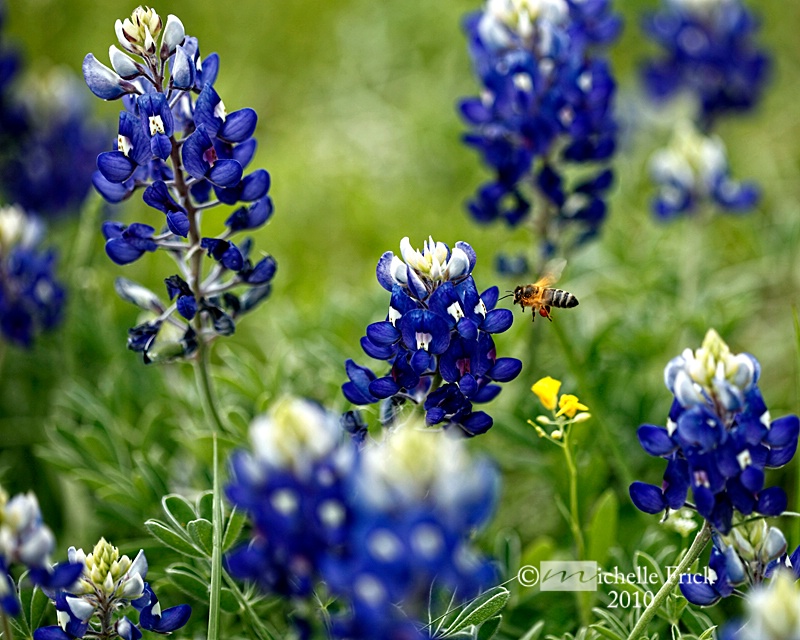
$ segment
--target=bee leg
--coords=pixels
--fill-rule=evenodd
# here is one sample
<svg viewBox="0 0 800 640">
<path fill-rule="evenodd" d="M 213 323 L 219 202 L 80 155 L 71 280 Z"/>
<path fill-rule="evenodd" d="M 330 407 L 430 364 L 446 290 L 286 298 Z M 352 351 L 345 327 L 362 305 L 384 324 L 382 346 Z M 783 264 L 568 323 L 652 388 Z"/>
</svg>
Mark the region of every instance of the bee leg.
<svg viewBox="0 0 800 640">
<path fill-rule="evenodd" d="M 551 322 L 552 322 L 551 311 L 551 307 L 549 306 L 544 306 L 540 311 L 541 315 L 546 318 Z"/>
</svg>

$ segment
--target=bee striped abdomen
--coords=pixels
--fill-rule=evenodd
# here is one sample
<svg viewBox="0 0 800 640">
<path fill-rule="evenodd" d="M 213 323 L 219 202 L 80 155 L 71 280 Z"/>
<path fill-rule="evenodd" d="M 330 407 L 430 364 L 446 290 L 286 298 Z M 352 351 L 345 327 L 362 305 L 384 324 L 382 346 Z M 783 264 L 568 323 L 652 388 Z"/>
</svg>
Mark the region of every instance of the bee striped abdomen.
<svg viewBox="0 0 800 640">
<path fill-rule="evenodd" d="M 545 303 L 546 305 L 558 308 L 571 308 L 577 306 L 579 303 L 577 298 L 572 294 L 566 291 L 559 289 L 546 289 L 544 296 Z"/>
</svg>

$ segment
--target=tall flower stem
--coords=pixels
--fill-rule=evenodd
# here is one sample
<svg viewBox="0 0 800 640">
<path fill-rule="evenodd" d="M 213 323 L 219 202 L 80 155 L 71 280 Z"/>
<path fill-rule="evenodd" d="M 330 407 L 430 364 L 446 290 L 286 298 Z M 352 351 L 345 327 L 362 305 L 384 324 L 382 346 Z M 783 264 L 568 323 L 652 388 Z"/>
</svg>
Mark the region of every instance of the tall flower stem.
<svg viewBox="0 0 800 640">
<path fill-rule="evenodd" d="M 585 542 L 580 524 L 577 488 L 578 490 L 578 479 L 577 468 L 573 456 L 569 439 L 571 429 L 566 429 L 562 446 L 564 453 L 569 476 L 570 514 L 570 527 L 575 540 L 578 560 L 583 560 L 585 556 Z"/>
<path fill-rule="evenodd" d="M 224 433 L 226 430 L 218 409 L 215 396 L 213 389 L 210 368 L 210 345 L 207 345 L 200 341 L 194 363 L 195 375 L 198 387 L 205 412 L 211 420 L 215 434 Z"/>
<path fill-rule="evenodd" d="M 627 640 L 638 640 L 644 636 L 648 625 L 666 599 L 672 592 L 682 576 L 698 558 L 711 538 L 712 532 L 710 524 L 706 521 L 688 550 L 673 572 L 669 575 L 666 581 L 655 595 L 651 603 L 644 611 L 629 635 Z"/>
<path fill-rule="evenodd" d="M 217 433 L 213 433 L 213 498 L 212 502 L 213 516 L 211 575 L 210 594 L 209 601 L 208 640 L 220 640 L 220 606 L 222 571 L 222 514 L 221 491 L 219 477 L 219 461 Z"/>
</svg>

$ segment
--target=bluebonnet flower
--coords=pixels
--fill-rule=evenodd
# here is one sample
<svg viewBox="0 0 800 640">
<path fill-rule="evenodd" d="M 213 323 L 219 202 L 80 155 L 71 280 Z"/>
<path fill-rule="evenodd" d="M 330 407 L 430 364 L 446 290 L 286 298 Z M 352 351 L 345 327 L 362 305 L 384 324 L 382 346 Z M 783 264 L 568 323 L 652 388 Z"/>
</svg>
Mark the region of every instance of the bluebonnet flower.
<svg viewBox="0 0 800 640">
<path fill-rule="evenodd" d="M 158 600 L 145 579 L 148 567 L 144 553 L 141 549 L 133 561 L 101 537 L 90 554 L 70 546 L 68 559 L 82 569 L 73 584 L 47 592 L 57 609 L 58 625 L 40 627 L 34 631 L 34 640 L 71 640 L 86 637 L 120 638 L 124 640 L 137 640 L 142 637 L 141 629 L 163 634 L 168 634 L 184 626 L 191 615 L 191 606 L 183 604 L 162 611 Z M 131 606 L 140 613 L 137 626 L 124 613 Z"/>
<path fill-rule="evenodd" d="M 309 596 L 318 578 L 322 555 L 342 544 L 350 521 L 350 508 L 346 500 L 344 478 L 352 471 L 355 452 L 353 445 L 344 439 L 337 418 L 312 402 L 288 398 L 279 401 L 267 415 L 257 418 L 250 427 L 251 452 L 239 450 L 231 458 L 232 480 L 226 490 L 229 500 L 238 508 L 246 510 L 254 525 L 254 537 L 249 543 L 236 549 L 226 557 L 228 569 L 234 577 L 255 581 L 263 590 L 288 596 Z"/>
<path fill-rule="evenodd" d="M 472 548 L 469 536 L 487 523 L 496 503 L 499 477 L 496 469 L 485 460 L 472 460 L 465 451 L 464 443 L 443 433 L 431 433 L 412 422 L 393 432 L 386 432 L 382 442 L 372 441 L 362 449 L 357 472 L 350 476 L 351 523 L 343 553 L 327 556 L 322 572 L 330 589 L 348 602 L 348 611 L 333 620 L 333 637 L 367 640 L 371 638 L 429 638 L 433 632 L 422 625 L 429 611 L 429 599 L 437 592 L 453 593 L 457 602 L 475 595 L 496 578 L 493 566 Z"/>
<path fill-rule="evenodd" d="M 483 433 L 492 426 L 492 418 L 483 411 L 474 411 L 473 404 L 491 401 L 501 391 L 497 383 L 513 380 L 521 371 L 521 362 L 515 358 L 497 357 L 492 335 L 506 331 L 513 323 L 513 315 L 508 309 L 495 309 L 499 291 L 496 286 L 479 293 L 471 274 L 476 261 L 475 251 L 466 242 L 457 242 L 452 252 L 445 244 L 427 241 L 422 252 L 414 250 L 406 236 L 400 243 L 402 259 L 390 252 L 384 253 L 377 266 L 377 280 L 392 295 L 386 320 L 369 325 L 361 343 L 363 350 L 371 357 L 389 362 L 391 370 L 380 378 L 369 369 L 347 360 L 346 370 L 349 380 L 342 388 L 345 397 L 355 404 L 361 405 L 381 402 L 393 408 L 387 412 L 387 420 L 392 421 L 394 410 L 407 400 L 425 407 L 427 424 L 456 427 L 469 437 Z"/>
<path fill-rule="evenodd" d="M 746 598 L 748 617 L 746 621 L 740 621 L 726 624 L 719 635 L 719 640 L 797 640 L 800 636 L 800 586 L 790 571 L 778 570 L 774 578 L 749 592 Z"/>
<path fill-rule="evenodd" d="M 467 207 L 477 221 L 486 223 L 500 219 L 513 227 L 528 219 L 532 209 L 538 209 L 534 223 L 545 258 L 595 237 L 606 215 L 605 197 L 612 183 L 612 172 L 600 166 L 611 158 L 615 150 L 617 125 L 611 108 L 616 86 L 608 62 L 601 57 L 601 50 L 618 36 L 622 21 L 612 13 L 610 0 L 488 0 L 484 10 L 468 16 L 465 23 L 474 69 L 482 85 L 482 95 L 461 100 L 461 115 L 473 129 L 463 140 L 477 149 L 496 177 L 482 186 Z M 575 167 L 589 167 L 576 172 Z"/>
<path fill-rule="evenodd" d="M 657 11 L 646 16 L 643 24 L 645 32 L 664 49 L 662 56 L 646 63 L 643 70 L 644 83 L 651 97 L 658 101 L 664 101 L 680 93 L 687 94 L 696 100 L 699 112 L 697 118 L 703 128 L 708 129 L 719 115 L 729 112 L 739 112 L 749 110 L 759 101 L 769 74 L 770 63 L 768 55 L 758 47 L 755 39 L 758 23 L 741 0 L 663 0 Z"/>
<path fill-rule="evenodd" d="M 91 187 L 96 157 L 105 145 L 106 130 L 91 120 L 88 108 L 77 79 L 71 73 L 61 70 L 53 70 L 49 74 L 26 77 L 16 95 L 20 95 L 15 106 L 20 120 L 0 154 L 0 180 L 7 201 L 16 203 L 26 211 L 46 218 L 76 212 L 84 201 Z"/>
<path fill-rule="evenodd" d="M 700 349 L 694 352 L 688 349 L 669 363 L 665 370 L 665 384 L 675 396 L 666 428 L 654 425 L 641 425 L 637 434 L 644 449 L 651 455 L 666 458 L 667 466 L 661 487 L 636 481 L 630 486 L 630 495 L 635 505 L 644 512 L 652 514 L 684 507 L 690 486 L 694 497 L 694 507 L 714 528 L 723 533 L 730 531 L 735 511 L 743 515 L 757 513 L 767 516 L 779 515 L 786 509 L 787 496 L 780 487 L 765 487 L 765 469 L 784 466 L 796 452 L 800 422 L 794 414 L 772 421 L 757 384 L 760 373 L 759 362 L 750 354 L 732 354 L 727 345 L 714 330 L 709 330 Z"/>
<path fill-rule="evenodd" d="M 94 186 L 106 200 L 116 204 L 141 189 L 143 201 L 160 215 L 150 222 L 108 222 L 103 225 L 107 255 L 120 266 L 137 260 L 146 253 L 165 250 L 175 259 L 179 271 L 165 279 L 171 305 L 153 301 L 157 296 L 124 279 L 117 281 L 117 291 L 127 300 L 141 307 L 149 314 L 129 332 L 128 348 L 142 353 L 145 363 L 191 357 L 203 346 L 235 331 L 236 321 L 268 297 L 277 265 L 271 255 L 256 257 L 250 237 L 234 242 L 232 237 L 265 225 L 273 213 L 269 175 L 263 168 L 245 174 L 257 146 L 253 137 L 258 115 L 248 107 L 229 113 L 214 86 L 220 64 L 216 53 L 201 59 L 197 39 L 186 35 L 181 21 L 171 14 L 164 25 L 155 10 L 138 7 L 129 19 L 116 21 L 115 29 L 120 46 L 110 47 L 111 69 L 88 53 L 83 64 L 84 77 L 92 93 L 106 100 L 122 99 L 124 109 L 119 116 L 118 134 L 114 149 L 98 155 Z M 201 213 L 218 205 L 235 205 L 242 203 L 225 221 L 226 229 L 214 238 L 202 235 Z"/>
<path fill-rule="evenodd" d="M 40 246 L 44 228 L 37 219 L 27 215 L 18 207 L 0 208 L 0 334 L 13 343 L 29 347 L 39 332 L 53 329 L 61 320 L 65 296 L 65 291 L 54 275 L 56 256 L 54 250 L 43 250 Z"/>
<path fill-rule="evenodd" d="M 779 558 L 784 557 L 787 544 L 783 533 L 776 527 L 769 526 L 763 518 L 754 520 L 737 522 L 728 535 L 715 534 L 708 569 L 706 575 L 694 574 L 682 578 L 680 585 L 681 592 L 690 602 L 702 606 L 709 606 L 732 594 L 735 588 L 745 585 L 757 586 L 769 577 Z"/>
<path fill-rule="evenodd" d="M 54 537 L 49 528 L 43 523 L 38 501 L 33 493 L 19 494 L 10 499 L 0 487 L 0 615 L 7 614 L 16 617 L 20 612 L 20 603 L 17 596 L 16 586 L 10 574 L 11 567 L 18 564 L 26 567 L 30 581 L 44 589 L 55 589 L 67 587 L 75 581 L 82 571 L 82 564 L 72 562 L 60 564 L 53 567 L 50 563 L 50 557 L 54 549 Z"/>
<path fill-rule="evenodd" d="M 658 151 L 651 157 L 650 168 L 652 179 L 659 189 L 651 207 L 658 218 L 665 220 L 684 214 L 695 212 L 706 204 L 715 205 L 723 210 L 736 213 L 749 210 L 757 204 L 760 195 L 758 187 L 754 183 L 734 181 L 730 176 L 724 143 L 717 135 L 705 136 L 687 122 L 682 122 L 676 128 L 669 146 Z"/>
</svg>

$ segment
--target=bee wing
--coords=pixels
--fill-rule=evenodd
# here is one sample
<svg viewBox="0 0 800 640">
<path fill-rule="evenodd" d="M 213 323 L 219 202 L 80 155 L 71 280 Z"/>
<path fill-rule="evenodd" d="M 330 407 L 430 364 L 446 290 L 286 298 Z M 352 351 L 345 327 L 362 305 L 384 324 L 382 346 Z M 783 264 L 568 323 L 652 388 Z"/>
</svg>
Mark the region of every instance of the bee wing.
<svg viewBox="0 0 800 640">
<path fill-rule="evenodd" d="M 560 258 L 549 261 L 546 265 L 543 276 L 536 282 L 534 286 L 543 287 L 547 287 L 558 281 L 567 263 L 566 259 Z"/>
</svg>

